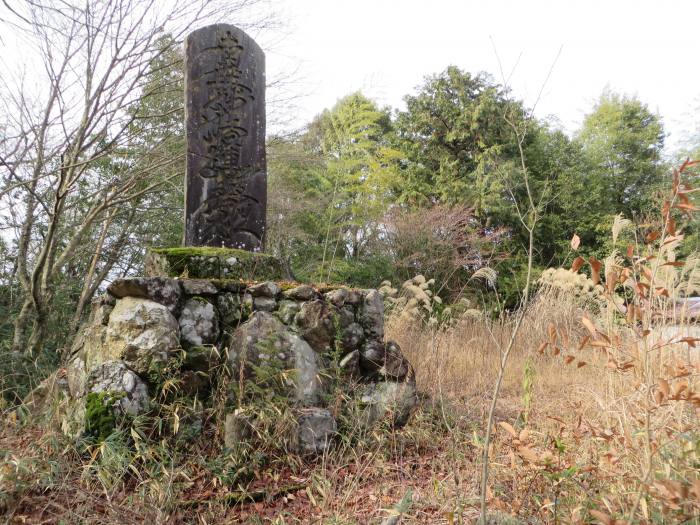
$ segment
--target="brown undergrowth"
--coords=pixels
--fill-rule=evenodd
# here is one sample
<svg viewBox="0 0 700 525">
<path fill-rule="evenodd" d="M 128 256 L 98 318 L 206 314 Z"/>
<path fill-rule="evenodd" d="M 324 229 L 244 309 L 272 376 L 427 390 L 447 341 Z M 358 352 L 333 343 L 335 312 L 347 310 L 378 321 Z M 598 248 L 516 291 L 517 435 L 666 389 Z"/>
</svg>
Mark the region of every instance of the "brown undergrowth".
<svg viewBox="0 0 700 525">
<path fill-rule="evenodd" d="M 698 331 L 685 298 L 700 292 L 700 256 L 677 257 L 683 238 L 681 217 L 695 211 L 687 196 L 693 190 L 684 178 L 685 165 L 674 173 L 673 186 L 658 219 L 637 227 L 618 218 L 613 226 L 613 251 L 604 262 L 576 257 L 571 268 L 559 273 L 587 286 L 586 300 L 566 286 L 541 285 L 525 311 L 509 358 L 495 415 L 496 432 L 488 451 L 491 473 L 486 493 L 493 523 L 593 523 L 700 523 L 700 456 Z M 215 432 L 178 452 L 163 441 L 136 446 L 115 438 L 85 450 L 59 436 L 5 414 L 0 435 L 0 506 L 8 523 L 153 523 L 394 524 L 398 523 L 449 524 L 475 523 L 480 514 L 480 484 L 485 427 L 504 346 L 508 343 L 518 316 L 505 314 L 495 321 L 471 312 L 437 324 L 395 311 L 387 322 L 387 337 L 398 341 L 416 371 L 422 402 L 408 426 L 399 430 L 382 427 L 355 430 L 350 424 L 331 452 L 313 462 L 289 454 L 256 459 L 259 466 L 244 479 L 227 473 L 219 455 Z M 587 267 L 589 277 L 574 277 Z M 580 249 L 574 236 L 572 251 Z"/>
<path fill-rule="evenodd" d="M 471 523 L 478 518 L 480 449 L 490 392 L 498 367 L 498 346 L 510 335 L 510 320 L 490 321 L 469 317 L 448 327 L 430 328 L 395 315 L 387 324 L 388 336 L 397 340 L 417 371 L 417 379 L 423 393 L 423 404 L 407 427 L 397 431 L 379 427 L 347 443 L 341 442 L 332 453 L 314 462 L 277 457 L 247 484 L 228 487 L 223 485 L 204 455 L 161 461 L 161 470 L 135 474 L 128 464 L 120 474 L 100 460 L 100 451 L 86 457 L 58 435 L 30 427 L 7 424 L 2 431 L 3 488 L 12 480 L 16 489 L 5 509 L 9 523 L 310 523 L 376 524 L 400 512 L 402 523 Z M 497 434 L 491 448 L 492 482 L 489 487 L 490 507 L 535 523 L 598 523 L 595 512 L 611 516 L 622 504 L 633 505 L 631 474 L 643 466 L 642 451 L 619 440 L 630 420 L 629 393 L 636 381 L 633 374 L 619 375 L 609 368 L 603 353 L 592 354 L 583 349 L 575 361 L 568 364 L 564 352 L 542 351 L 541 344 L 555 326 L 558 338 L 575 345 L 588 333 L 579 320 L 583 310 L 556 292 L 539 294 L 529 308 L 510 360 L 496 414 Z M 679 405 L 668 407 L 656 416 L 673 426 L 695 415 Z M 669 454 L 697 455 L 697 426 L 686 430 L 696 437 L 679 442 Z M 648 513 L 650 522 L 677 523 L 673 516 L 659 522 L 661 505 L 653 501 L 638 512 Z M 685 477 L 692 477 L 693 460 L 689 455 L 681 465 L 669 460 L 668 469 L 683 468 Z"/>
</svg>

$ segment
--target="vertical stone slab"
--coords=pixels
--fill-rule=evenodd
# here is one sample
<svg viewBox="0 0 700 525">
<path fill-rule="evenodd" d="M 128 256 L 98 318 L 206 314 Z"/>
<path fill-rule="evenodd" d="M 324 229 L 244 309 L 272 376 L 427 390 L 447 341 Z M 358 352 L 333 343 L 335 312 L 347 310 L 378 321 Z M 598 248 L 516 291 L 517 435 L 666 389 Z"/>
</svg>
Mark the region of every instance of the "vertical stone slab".
<svg viewBox="0 0 700 525">
<path fill-rule="evenodd" d="M 265 100 L 264 52 L 246 33 L 232 25 L 216 24 L 199 29 L 188 35 L 185 44 L 185 111 L 187 143 L 186 201 L 185 210 L 185 245 L 236 248 L 252 251 L 261 251 L 264 245 L 266 213 Z"/>
</svg>

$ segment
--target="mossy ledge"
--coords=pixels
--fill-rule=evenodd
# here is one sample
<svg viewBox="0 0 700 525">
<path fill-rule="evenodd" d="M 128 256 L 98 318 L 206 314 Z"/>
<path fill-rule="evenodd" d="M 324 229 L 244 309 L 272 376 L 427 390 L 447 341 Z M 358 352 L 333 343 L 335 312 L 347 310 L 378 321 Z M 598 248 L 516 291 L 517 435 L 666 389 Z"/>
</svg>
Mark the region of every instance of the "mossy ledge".
<svg viewBox="0 0 700 525">
<path fill-rule="evenodd" d="M 248 281 L 257 280 L 283 280 L 282 266 L 279 260 L 272 255 L 229 248 L 203 247 L 173 247 L 171 248 L 152 248 L 148 250 L 145 263 L 145 273 L 147 277 L 182 277 L 212 279 L 239 279 Z"/>
</svg>

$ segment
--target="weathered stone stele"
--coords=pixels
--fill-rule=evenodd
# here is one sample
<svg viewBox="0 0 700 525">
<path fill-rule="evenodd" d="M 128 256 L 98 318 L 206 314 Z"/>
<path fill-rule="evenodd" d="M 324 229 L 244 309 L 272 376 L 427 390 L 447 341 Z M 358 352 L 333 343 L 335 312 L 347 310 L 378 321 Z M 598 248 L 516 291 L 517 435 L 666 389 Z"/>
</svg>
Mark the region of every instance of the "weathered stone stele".
<svg viewBox="0 0 700 525">
<path fill-rule="evenodd" d="M 252 251 L 262 251 L 264 245 L 266 210 L 265 108 L 265 91 L 264 54 L 258 45 L 244 32 L 232 25 L 216 24 L 199 29 L 189 34 L 185 43 L 185 110 L 187 145 L 185 245 L 236 248 Z"/>
</svg>

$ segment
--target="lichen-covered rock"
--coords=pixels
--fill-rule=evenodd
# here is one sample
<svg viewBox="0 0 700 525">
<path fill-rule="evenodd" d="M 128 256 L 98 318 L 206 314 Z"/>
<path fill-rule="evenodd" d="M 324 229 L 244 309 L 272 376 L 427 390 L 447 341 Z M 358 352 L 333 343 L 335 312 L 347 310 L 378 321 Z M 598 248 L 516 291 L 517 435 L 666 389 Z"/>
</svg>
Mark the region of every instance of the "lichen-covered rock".
<svg viewBox="0 0 700 525">
<path fill-rule="evenodd" d="M 107 361 L 98 365 L 89 372 L 85 381 L 85 388 L 82 395 L 74 397 L 67 406 L 61 422 L 62 432 L 75 438 L 84 433 L 102 440 L 113 431 L 119 421 L 126 416 L 133 417 L 147 412 L 151 406 L 146 383 L 122 361 Z"/>
<path fill-rule="evenodd" d="M 94 320 L 84 328 L 75 339 L 67 369 L 67 379 L 72 396 L 81 396 L 85 394 L 85 382 L 90 371 L 107 361 L 123 361 L 138 374 L 146 374 L 152 366 L 158 366 L 165 363 L 174 353 L 179 346 L 179 331 L 177 322 L 166 306 L 147 299 L 128 296 L 118 300 L 110 315 L 107 327 Z"/>
<path fill-rule="evenodd" d="M 360 305 L 364 299 L 364 295 L 361 291 L 354 289 L 347 289 L 347 295 L 345 298 L 345 304 L 349 305 L 354 306 Z"/>
<path fill-rule="evenodd" d="M 105 347 L 100 353 L 105 357 L 112 355 L 122 360 L 138 374 L 144 374 L 150 369 L 152 365 L 165 363 L 179 346 L 177 322 L 166 306 L 150 300 L 126 297 L 117 302 L 111 314 L 107 328 Z M 89 365 L 88 370 L 93 368 Z"/>
<path fill-rule="evenodd" d="M 338 307 L 344 306 L 349 297 L 349 293 L 347 289 L 343 288 L 340 288 L 327 292 L 324 296 L 327 301 Z"/>
<path fill-rule="evenodd" d="M 275 299 L 270 297 L 253 297 L 253 309 L 259 311 L 272 312 L 276 309 L 277 303 Z"/>
<path fill-rule="evenodd" d="M 251 417 L 243 411 L 239 409 L 231 413 L 226 414 L 224 421 L 224 441 L 225 447 L 230 449 L 241 443 L 246 441 L 250 438 L 252 431 Z"/>
<path fill-rule="evenodd" d="M 267 254 L 227 248 L 203 247 L 175 247 L 149 250 L 146 256 L 145 265 L 145 274 L 150 277 L 179 277 L 186 276 L 192 278 L 261 280 L 281 280 L 284 276 L 281 263 L 277 258 Z"/>
<path fill-rule="evenodd" d="M 88 392 L 96 393 L 105 392 L 111 393 L 114 400 L 113 407 L 118 414 L 134 416 L 145 413 L 149 409 L 150 403 L 147 386 L 144 381 L 121 361 L 108 361 L 91 370 L 88 376 L 87 383 Z"/>
<path fill-rule="evenodd" d="M 328 410 L 316 407 L 309 407 L 311 408 L 302 409 L 298 418 L 298 449 L 301 454 L 321 454 L 327 450 L 337 432 L 337 425 L 335 419 Z"/>
<path fill-rule="evenodd" d="M 359 323 L 351 322 L 343 329 L 342 334 L 341 345 L 344 352 L 349 352 L 359 349 L 364 340 L 364 331 Z"/>
<path fill-rule="evenodd" d="M 294 288 L 289 289 L 284 292 L 284 296 L 289 299 L 300 301 L 309 301 L 317 298 L 318 294 L 312 286 L 308 285 L 301 285 Z"/>
<path fill-rule="evenodd" d="M 291 300 L 281 300 L 278 304 L 276 315 L 284 324 L 289 325 L 293 324 L 294 319 L 296 315 L 300 310 L 301 306 L 298 302 Z"/>
<path fill-rule="evenodd" d="M 364 297 L 360 321 L 365 330 L 375 339 L 382 340 L 384 336 L 384 304 L 381 294 L 376 290 L 369 290 Z"/>
<path fill-rule="evenodd" d="M 386 378 L 400 381 L 407 377 L 411 371 L 411 367 L 409 361 L 403 356 L 399 344 L 393 341 L 388 341 L 385 346 L 385 359 L 383 364 L 379 371 L 380 375 Z"/>
<path fill-rule="evenodd" d="M 213 295 L 219 291 L 214 284 L 209 280 L 201 279 L 182 279 L 180 281 L 184 292 L 188 295 Z"/>
<path fill-rule="evenodd" d="M 402 380 L 408 376 L 411 370 L 410 363 L 403 355 L 399 346 L 396 342 L 392 341 L 385 343 L 375 340 L 370 340 L 360 349 L 360 362 L 363 372 L 366 377 L 383 380 L 398 381 Z"/>
<path fill-rule="evenodd" d="M 109 321 L 109 317 L 116 303 L 116 298 L 109 294 L 104 294 L 97 297 L 91 302 L 91 322 L 101 324 L 106 326 Z"/>
<path fill-rule="evenodd" d="M 319 377 L 320 359 L 308 343 L 295 334 L 276 317 L 267 312 L 257 311 L 252 314 L 249 320 L 242 324 L 234 333 L 232 347 L 228 353 L 233 376 L 237 377 L 238 371 L 242 369 L 247 378 L 254 376 L 255 367 L 264 366 L 295 371 L 290 377 L 294 400 L 311 405 L 319 397 L 321 385 Z"/>
<path fill-rule="evenodd" d="M 180 338 L 182 344 L 184 348 L 198 347 L 204 345 L 213 345 L 217 343 L 219 335 L 219 330 L 218 315 L 213 305 L 209 302 L 201 298 L 191 298 L 186 301 L 183 307 L 179 318 Z"/>
<path fill-rule="evenodd" d="M 405 425 L 417 404 L 417 395 L 414 381 L 407 381 L 399 382 L 385 381 L 366 385 L 360 399 L 364 406 L 363 417 L 366 422 L 371 425 L 380 420 L 387 420 L 394 426 L 399 427 Z"/>
<path fill-rule="evenodd" d="M 216 299 L 217 303 L 217 307 L 220 315 L 222 327 L 224 330 L 232 328 L 239 324 L 243 317 L 243 309 L 240 295 L 235 293 L 228 292 L 218 295 Z"/>
<path fill-rule="evenodd" d="M 248 292 L 255 298 L 260 297 L 271 298 L 275 298 L 281 293 L 281 289 L 276 283 L 269 281 L 259 283 L 248 287 Z"/>
<path fill-rule="evenodd" d="M 383 365 L 385 361 L 386 353 L 386 346 L 382 341 L 371 339 L 373 340 L 366 341 L 360 350 L 360 364 L 364 372 L 368 375 L 376 374 Z"/>
<path fill-rule="evenodd" d="M 117 279 L 108 286 L 107 292 L 117 298 L 133 297 L 138 298 L 145 298 L 165 306 L 172 312 L 176 311 L 180 299 L 181 293 L 180 283 L 176 279 L 162 278 L 129 278 Z"/>
<path fill-rule="evenodd" d="M 321 300 L 314 300 L 303 303 L 299 312 L 295 317 L 295 325 L 304 339 L 310 344 L 315 351 L 322 353 L 330 351 L 333 347 L 336 336 L 343 327 L 341 317 L 337 308 Z"/>
</svg>

